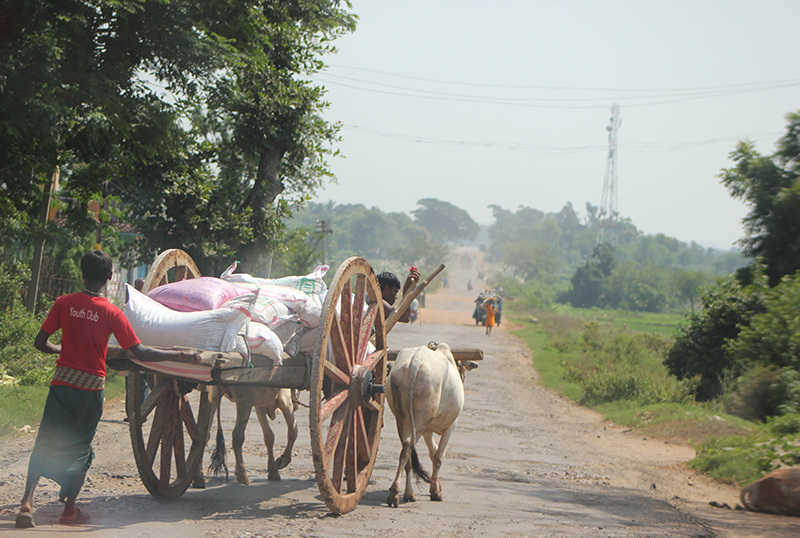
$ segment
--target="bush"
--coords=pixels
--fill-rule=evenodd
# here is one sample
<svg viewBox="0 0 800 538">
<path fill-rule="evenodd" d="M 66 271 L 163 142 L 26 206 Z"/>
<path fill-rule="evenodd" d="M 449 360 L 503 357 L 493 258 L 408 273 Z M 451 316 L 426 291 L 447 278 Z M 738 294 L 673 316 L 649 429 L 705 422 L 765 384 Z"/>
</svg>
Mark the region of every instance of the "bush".
<svg viewBox="0 0 800 538">
<path fill-rule="evenodd" d="M 41 321 L 35 316 L 27 311 L 21 304 L 17 303 L 13 306 L 0 312 L 0 370 L 17 379 L 18 383 L 22 385 L 46 385 L 50 382 L 55 364 L 55 357 L 41 353 L 33 347 L 33 341 L 41 326 Z M 55 337 L 52 341 L 56 342 Z"/>
<path fill-rule="evenodd" d="M 644 404 L 684 401 L 688 396 L 687 388 L 691 385 L 680 383 L 668 375 L 661 363 L 661 352 L 666 344 L 664 338 L 654 334 L 629 332 L 600 324 L 595 321 L 584 322 L 580 335 L 581 351 L 575 361 L 564 365 L 564 378 L 576 382 L 582 387 L 581 403 L 592 405 L 614 401 L 634 401 Z"/>
<path fill-rule="evenodd" d="M 686 320 L 680 325 L 673 345 L 668 352 L 664 364 L 670 373 L 680 380 L 697 376 L 699 380 L 695 397 L 699 402 L 713 399 L 722 394 L 722 378 L 727 375 L 734 378 L 739 376 L 743 369 L 741 365 L 734 362 L 725 351 L 725 343 L 737 337 L 742 329 L 749 324 L 754 315 L 765 310 L 764 299 L 766 280 L 759 268 L 755 268 L 751 284 L 744 286 L 731 275 L 718 279 L 712 287 L 706 290 L 701 299 L 702 309 L 691 312 Z"/>
</svg>

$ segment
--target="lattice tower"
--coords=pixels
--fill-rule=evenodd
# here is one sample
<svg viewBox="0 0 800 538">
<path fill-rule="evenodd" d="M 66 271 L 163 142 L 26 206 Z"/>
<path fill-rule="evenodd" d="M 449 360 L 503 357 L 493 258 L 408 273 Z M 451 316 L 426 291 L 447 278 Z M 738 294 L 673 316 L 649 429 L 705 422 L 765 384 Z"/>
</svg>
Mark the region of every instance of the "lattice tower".
<svg viewBox="0 0 800 538">
<path fill-rule="evenodd" d="M 608 132 L 608 152 L 601 200 L 601 204 L 598 217 L 598 223 L 600 227 L 600 232 L 601 238 L 604 234 L 604 230 L 616 221 L 618 217 L 618 187 L 617 164 L 617 134 L 621 124 L 620 111 L 620 106 L 614 103 L 611 108 L 611 116 L 609 120 L 609 125 L 605 128 Z"/>
</svg>

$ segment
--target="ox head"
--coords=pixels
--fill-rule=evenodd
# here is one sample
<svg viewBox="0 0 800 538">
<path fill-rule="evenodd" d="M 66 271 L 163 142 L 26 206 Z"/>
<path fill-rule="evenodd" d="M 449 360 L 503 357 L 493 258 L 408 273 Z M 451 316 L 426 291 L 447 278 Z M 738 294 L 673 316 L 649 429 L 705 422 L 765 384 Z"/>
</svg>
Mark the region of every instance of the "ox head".
<svg viewBox="0 0 800 538">
<path fill-rule="evenodd" d="M 478 364 L 476 362 L 467 360 L 455 360 L 448 344 L 444 343 L 438 343 L 431 341 L 427 346 L 429 349 L 441 352 L 450 360 L 455 364 L 463 384 L 466 372 L 478 368 Z"/>
</svg>

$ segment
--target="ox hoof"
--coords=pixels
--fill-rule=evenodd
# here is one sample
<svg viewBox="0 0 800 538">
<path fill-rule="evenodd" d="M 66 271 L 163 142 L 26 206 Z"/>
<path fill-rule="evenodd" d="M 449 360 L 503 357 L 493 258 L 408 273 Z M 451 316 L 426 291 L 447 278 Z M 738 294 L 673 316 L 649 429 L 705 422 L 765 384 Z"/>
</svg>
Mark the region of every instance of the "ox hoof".
<svg viewBox="0 0 800 538">
<path fill-rule="evenodd" d="M 275 464 L 277 469 L 282 469 L 288 466 L 291 462 L 291 457 L 287 457 L 281 456 L 280 457 L 276 459 Z"/>
<path fill-rule="evenodd" d="M 399 506 L 399 494 L 397 493 L 393 493 L 395 494 L 390 493 L 388 497 L 386 503 L 387 501 L 388 506 L 396 508 Z"/>
<path fill-rule="evenodd" d="M 279 472 L 277 470 L 268 470 L 268 480 L 273 481 L 280 481 L 281 479 Z"/>
<path fill-rule="evenodd" d="M 436 492 L 432 491 L 430 495 L 431 500 L 434 501 L 442 501 L 443 499 L 441 493 L 442 492 Z"/>
<path fill-rule="evenodd" d="M 244 472 L 240 473 L 236 472 L 236 478 L 237 482 L 243 485 L 248 485 L 250 484 L 248 475 Z"/>
<path fill-rule="evenodd" d="M 410 494 L 412 495 L 404 495 L 403 500 L 405 502 L 415 502 L 416 500 L 416 498 L 414 494 Z"/>
<path fill-rule="evenodd" d="M 204 477 L 202 474 L 198 474 L 193 480 L 191 486 L 192 488 L 199 489 L 204 489 L 206 485 Z"/>
</svg>

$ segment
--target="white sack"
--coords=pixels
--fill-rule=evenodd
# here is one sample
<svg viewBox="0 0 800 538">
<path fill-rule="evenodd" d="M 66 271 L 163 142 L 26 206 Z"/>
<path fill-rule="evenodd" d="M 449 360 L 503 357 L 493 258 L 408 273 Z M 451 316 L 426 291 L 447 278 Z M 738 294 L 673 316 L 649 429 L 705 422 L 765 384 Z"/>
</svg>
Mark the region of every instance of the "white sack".
<svg viewBox="0 0 800 538">
<path fill-rule="evenodd" d="M 133 287 L 126 284 L 128 301 L 122 309 L 138 337 L 144 345 L 164 347 L 183 346 L 206 350 L 227 352 L 234 349 L 236 336 L 244 327 L 250 317 L 250 312 L 245 306 L 229 307 L 196 312 L 179 312 L 172 310 L 139 292 Z"/>
</svg>

